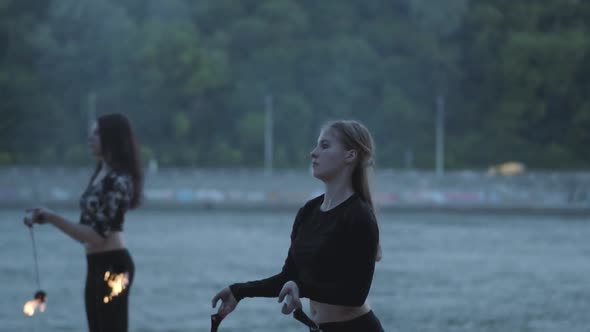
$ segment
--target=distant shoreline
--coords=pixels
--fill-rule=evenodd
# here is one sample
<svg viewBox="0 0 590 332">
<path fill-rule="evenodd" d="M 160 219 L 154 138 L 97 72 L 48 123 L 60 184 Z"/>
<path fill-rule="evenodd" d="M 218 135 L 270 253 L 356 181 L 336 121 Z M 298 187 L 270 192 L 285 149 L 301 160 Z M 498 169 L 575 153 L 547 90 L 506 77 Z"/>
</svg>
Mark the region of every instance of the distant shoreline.
<svg viewBox="0 0 590 332">
<path fill-rule="evenodd" d="M 462 205 L 403 204 L 402 205 L 377 207 L 378 213 L 405 214 L 432 214 L 485 215 L 513 216 L 515 215 L 534 216 L 590 217 L 590 207 L 582 206 L 537 206 L 515 205 L 510 206 L 470 205 Z M 147 202 L 138 208 L 142 211 L 180 212 L 185 213 L 191 211 L 198 213 L 207 212 L 238 212 L 242 213 L 261 212 L 270 213 L 274 212 L 291 213 L 295 214 L 300 206 L 296 204 L 220 204 L 198 203 L 169 203 Z M 17 202 L 11 203 L 0 203 L 0 209 L 25 209 L 34 205 L 35 203 Z M 75 203 L 53 202 L 43 205 L 55 209 L 75 210 L 79 207 Z"/>
<path fill-rule="evenodd" d="M 513 176 L 492 176 L 480 171 L 452 171 L 440 176 L 432 172 L 387 170 L 382 170 L 374 174 L 372 183 L 373 199 L 379 213 L 444 213 L 467 214 L 530 215 L 590 216 L 590 172 L 530 172 Z M 263 170 L 185 169 L 162 169 L 155 172 L 147 172 L 144 191 L 145 203 L 141 210 L 184 211 L 281 211 L 294 214 L 308 200 L 321 194 L 324 190 L 322 183 L 302 170 L 282 171 L 267 175 Z M 0 168 L 0 208 L 23 208 L 33 205 L 44 205 L 56 208 L 77 209 L 78 200 L 88 180 L 91 169 L 35 168 Z"/>
</svg>

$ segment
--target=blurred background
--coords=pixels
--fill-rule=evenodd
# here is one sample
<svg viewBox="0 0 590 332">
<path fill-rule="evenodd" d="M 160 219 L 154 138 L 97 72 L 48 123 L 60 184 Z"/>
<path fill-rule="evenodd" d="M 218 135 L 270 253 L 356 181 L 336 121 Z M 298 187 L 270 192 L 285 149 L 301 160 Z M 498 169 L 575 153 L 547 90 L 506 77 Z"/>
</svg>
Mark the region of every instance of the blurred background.
<svg viewBox="0 0 590 332">
<path fill-rule="evenodd" d="M 273 167 L 300 168 L 308 165 L 308 156 L 323 122 L 330 119 L 359 118 L 371 129 L 377 143 L 380 168 L 434 169 L 437 108 L 444 109 L 445 166 L 454 169 L 480 169 L 513 159 L 535 169 L 581 170 L 589 168 L 590 104 L 587 99 L 590 65 L 587 17 L 590 5 L 583 1 L 527 1 L 513 2 L 485 0 L 312 1 L 276 0 L 160 1 L 2 0 L 0 16 L 2 116 L 0 162 L 5 165 L 87 165 L 90 160 L 86 148 L 88 122 L 96 115 L 114 111 L 128 114 L 141 138 L 144 160 L 154 159 L 161 166 L 263 168 L 266 108 L 272 109 Z"/>
<path fill-rule="evenodd" d="M 29 234 L 20 222 L 25 206 L 44 204 L 77 220 L 77 201 L 95 165 L 86 144 L 90 126 L 99 115 L 118 111 L 130 117 L 139 140 L 146 176 L 145 205 L 129 216 L 127 235 L 139 270 L 132 295 L 131 331 L 206 331 L 210 297 L 227 283 L 265 277 L 280 270 L 288 245 L 289 230 L 298 206 L 323 191 L 322 184 L 309 175 L 309 156 L 323 123 L 333 119 L 357 119 L 370 128 L 376 143 L 376 170 L 373 181 L 385 258 L 379 264 L 369 300 L 388 331 L 590 331 L 590 297 L 585 276 L 589 275 L 590 145 L 590 2 L 579 0 L 451 0 L 437 1 L 415 0 L 165 0 L 0 0 L 0 253 L 1 296 L 0 331 L 81 331 L 85 329 L 82 295 L 85 257 L 81 248 L 50 227 L 38 227 L 41 270 L 50 299 L 47 313 L 26 318 L 20 309 L 35 289 Z M 273 300 L 245 301 L 223 326 L 228 331 L 305 331 L 295 320 L 282 316 Z"/>
</svg>

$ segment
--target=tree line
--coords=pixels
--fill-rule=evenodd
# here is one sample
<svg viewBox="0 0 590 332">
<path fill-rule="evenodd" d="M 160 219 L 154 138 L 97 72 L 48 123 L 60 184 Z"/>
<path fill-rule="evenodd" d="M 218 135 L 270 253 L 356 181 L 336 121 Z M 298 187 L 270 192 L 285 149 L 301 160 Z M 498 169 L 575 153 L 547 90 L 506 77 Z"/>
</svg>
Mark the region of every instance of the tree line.
<svg viewBox="0 0 590 332">
<path fill-rule="evenodd" d="M 304 0 L 122 0 L 0 0 L 0 161 L 0 165 L 86 165 L 90 159 L 86 146 L 89 122 L 96 115 L 120 111 L 130 116 L 139 137 L 144 160 L 153 159 L 163 166 L 198 167 L 263 167 L 264 159 L 265 110 L 272 99 L 273 121 L 273 164 L 279 168 L 298 168 L 307 165 L 321 125 L 330 119 L 351 118 L 364 122 L 375 136 L 378 167 L 432 169 L 435 164 L 436 100 L 444 101 L 446 169 L 483 168 L 512 159 L 537 169 L 588 169 L 590 137 L 590 41 L 587 37 L 590 18 L 590 3 L 585 1 L 541 0 L 458 0 L 436 1 L 418 0 L 326 1 Z"/>
</svg>

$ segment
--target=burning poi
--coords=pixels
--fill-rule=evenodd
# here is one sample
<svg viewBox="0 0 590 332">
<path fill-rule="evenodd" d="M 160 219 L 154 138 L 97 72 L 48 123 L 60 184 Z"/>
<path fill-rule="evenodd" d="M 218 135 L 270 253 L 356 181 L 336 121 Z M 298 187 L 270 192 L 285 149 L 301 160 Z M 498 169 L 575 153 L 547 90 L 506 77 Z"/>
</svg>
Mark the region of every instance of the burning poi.
<svg viewBox="0 0 590 332">
<path fill-rule="evenodd" d="M 46 302 L 47 296 L 45 292 L 41 290 L 39 273 L 36 245 L 33 229 L 33 221 L 28 213 L 25 217 L 24 222 L 29 228 L 33 249 L 34 262 L 38 291 L 34 294 L 34 298 L 31 300 L 26 302 L 23 308 L 24 313 L 29 316 L 33 316 L 37 308 L 40 312 L 44 312 L 46 308 Z"/>
</svg>

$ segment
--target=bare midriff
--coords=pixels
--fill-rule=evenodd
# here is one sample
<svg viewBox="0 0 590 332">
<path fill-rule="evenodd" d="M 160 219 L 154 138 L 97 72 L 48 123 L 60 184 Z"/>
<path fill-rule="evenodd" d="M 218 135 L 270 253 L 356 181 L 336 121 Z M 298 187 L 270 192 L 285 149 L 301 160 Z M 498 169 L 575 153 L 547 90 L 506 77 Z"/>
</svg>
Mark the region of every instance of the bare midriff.
<svg viewBox="0 0 590 332">
<path fill-rule="evenodd" d="M 126 247 L 123 236 L 122 232 L 118 231 L 112 231 L 106 238 L 102 243 L 92 245 L 86 244 L 86 253 L 88 254 L 97 253 L 115 250 L 120 249 L 125 249 Z"/>
<path fill-rule="evenodd" d="M 323 303 L 310 300 L 310 313 L 309 317 L 318 324 L 332 322 L 340 322 L 354 319 L 364 315 L 371 311 L 370 305 L 366 302 L 361 306 L 356 307 L 336 305 Z"/>
</svg>

